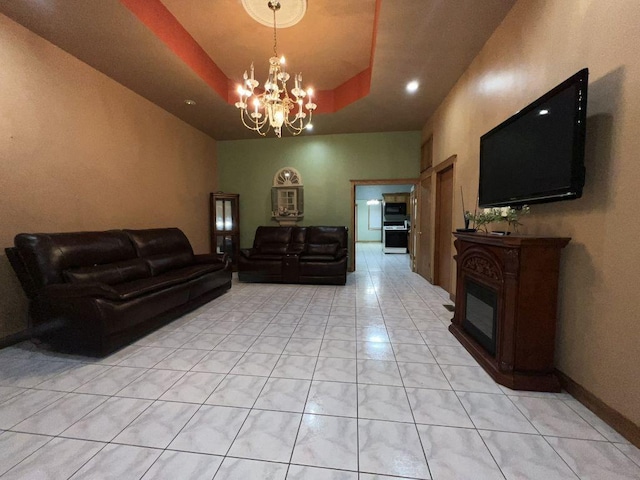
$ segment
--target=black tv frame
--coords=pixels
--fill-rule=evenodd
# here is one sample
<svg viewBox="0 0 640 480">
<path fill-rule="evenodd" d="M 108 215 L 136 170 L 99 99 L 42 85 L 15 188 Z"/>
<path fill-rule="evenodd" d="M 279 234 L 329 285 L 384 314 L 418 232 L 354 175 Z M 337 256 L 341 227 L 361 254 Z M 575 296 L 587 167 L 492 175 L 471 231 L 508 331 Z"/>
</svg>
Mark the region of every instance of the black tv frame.
<svg viewBox="0 0 640 480">
<path fill-rule="evenodd" d="M 529 195 L 489 202 L 483 201 L 482 194 L 482 169 L 480 165 L 479 184 L 479 207 L 484 208 L 510 206 L 515 208 L 526 205 L 576 199 L 581 197 L 585 181 L 584 155 L 585 151 L 588 79 L 588 68 L 584 68 L 573 75 L 518 112 L 483 135 L 480 140 L 480 164 L 482 163 L 482 144 L 488 137 L 510 125 L 542 105 L 559 93 L 574 85 L 579 85 L 576 97 L 575 118 L 580 127 L 575 129 L 574 133 L 571 164 L 571 178 L 569 186 L 561 189 L 552 190 L 545 192 L 534 192 Z"/>
</svg>

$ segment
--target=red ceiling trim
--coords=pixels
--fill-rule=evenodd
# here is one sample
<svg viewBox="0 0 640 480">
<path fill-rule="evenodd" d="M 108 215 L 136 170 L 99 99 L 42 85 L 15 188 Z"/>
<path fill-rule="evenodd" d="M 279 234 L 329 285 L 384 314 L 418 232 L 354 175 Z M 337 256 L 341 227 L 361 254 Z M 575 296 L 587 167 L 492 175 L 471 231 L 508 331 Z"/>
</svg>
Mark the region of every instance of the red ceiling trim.
<svg viewBox="0 0 640 480">
<path fill-rule="evenodd" d="M 358 100 L 368 95 L 370 91 L 371 83 L 371 67 L 369 67 L 345 82 L 334 90 L 335 94 L 335 98 L 334 111 L 337 111 Z"/>
<path fill-rule="evenodd" d="M 127 8 L 194 71 L 198 75 L 224 99 L 229 100 L 227 93 L 228 85 L 228 79 L 224 73 L 207 54 L 204 50 L 163 4 L 158 0 L 119 0 Z"/>
<path fill-rule="evenodd" d="M 221 97 L 231 105 L 235 102 L 237 83 L 227 77 L 212 59 L 164 5 L 160 0 L 119 0 L 128 9 L 180 58 Z M 333 90 L 316 91 L 317 113 L 333 113 L 368 95 L 370 91 L 372 70 L 376 45 L 377 33 L 380 10 L 382 0 L 376 0 L 373 30 L 370 54 L 369 67 L 348 80 Z"/>
</svg>

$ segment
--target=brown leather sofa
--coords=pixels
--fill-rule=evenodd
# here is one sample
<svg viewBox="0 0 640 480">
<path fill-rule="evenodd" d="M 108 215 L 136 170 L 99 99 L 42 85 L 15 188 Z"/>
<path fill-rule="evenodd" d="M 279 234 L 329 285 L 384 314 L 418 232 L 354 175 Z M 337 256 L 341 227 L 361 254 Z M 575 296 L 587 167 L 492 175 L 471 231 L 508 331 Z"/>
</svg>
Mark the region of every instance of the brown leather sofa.
<svg viewBox="0 0 640 480">
<path fill-rule="evenodd" d="M 238 280 L 249 282 L 298 283 L 307 284 L 331 284 L 342 285 L 346 284 L 347 260 L 347 228 L 327 226 L 293 227 L 275 227 L 259 226 L 256 231 L 252 249 L 241 249 L 238 264 Z"/>
<path fill-rule="evenodd" d="M 20 234 L 15 237 L 15 247 L 6 249 L 7 256 L 17 275 L 28 298 L 33 332 L 58 350 L 102 356 L 224 293 L 231 285 L 231 271 L 228 259 L 212 255 L 194 255 L 188 239 L 179 228 L 45 234 Z"/>
</svg>

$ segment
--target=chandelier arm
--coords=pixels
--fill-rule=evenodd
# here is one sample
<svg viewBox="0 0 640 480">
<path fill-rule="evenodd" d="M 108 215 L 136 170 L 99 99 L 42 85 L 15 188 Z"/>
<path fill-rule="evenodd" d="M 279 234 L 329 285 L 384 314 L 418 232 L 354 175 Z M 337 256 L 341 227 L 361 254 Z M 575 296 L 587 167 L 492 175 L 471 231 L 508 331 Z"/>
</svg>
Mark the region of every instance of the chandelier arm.
<svg viewBox="0 0 640 480">
<path fill-rule="evenodd" d="M 246 109 L 241 109 L 241 119 L 245 127 L 251 130 L 258 132 L 260 135 L 264 136 L 270 131 L 270 126 L 268 122 L 266 116 L 263 121 L 259 121 L 254 119 L 250 119 L 249 115 Z M 247 123 L 247 119 L 244 117 L 248 117 L 253 124 L 255 125 L 251 125 Z M 262 128 L 266 124 L 267 128 L 263 133 Z"/>
<path fill-rule="evenodd" d="M 300 134 L 304 129 L 305 128 L 302 124 L 302 119 L 297 119 L 300 123 L 299 127 L 295 125 L 296 121 L 292 122 L 287 119 L 285 122 L 287 129 L 292 135 L 296 136 Z"/>
</svg>

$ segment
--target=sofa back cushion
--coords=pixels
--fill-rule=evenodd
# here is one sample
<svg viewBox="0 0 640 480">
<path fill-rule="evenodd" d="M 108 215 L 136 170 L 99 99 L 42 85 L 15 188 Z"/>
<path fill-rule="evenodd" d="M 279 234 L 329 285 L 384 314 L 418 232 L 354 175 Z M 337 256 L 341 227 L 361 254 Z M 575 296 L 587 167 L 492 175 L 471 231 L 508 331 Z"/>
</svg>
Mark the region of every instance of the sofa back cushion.
<svg viewBox="0 0 640 480">
<path fill-rule="evenodd" d="M 281 227 L 259 226 L 256 231 L 254 242 L 254 248 L 256 253 L 270 255 L 284 255 L 287 251 L 291 239 L 292 227 Z"/>
<path fill-rule="evenodd" d="M 149 267 L 145 261 L 141 259 L 134 259 L 108 264 L 68 269 L 63 272 L 64 279 L 71 283 L 104 283 L 109 285 L 113 285 L 129 281 L 145 278 L 150 276 L 150 271 Z"/>
<path fill-rule="evenodd" d="M 254 248 L 258 248 L 261 244 L 274 243 L 284 244 L 286 245 L 290 243 L 291 239 L 292 227 L 282 227 L 260 226 L 256 229 L 254 241 Z"/>
<path fill-rule="evenodd" d="M 20 234 L 15 237 L 15 246 L 35 286 L 41 288 L 50 284 L 61 283 L 65 281 L 63 271 L 84 267 L 89 267 L 136 259 L 136 252 L 129 238 L 121 231 L 107 231 L 105 232 L 86 232 L 43 234 Z"/>
<path fill-rule="evenodd" d="M 339 245 L 336 241 L 332 243 L 321 243 L 319 244 L 307 243 L 304 252 L 305 255 L 310 255 L 317 256 L 315 255 L 326 256 L 334 256 L 338 253 Z"/>
<path fill-rule="evenodd" d="M 159 228 L 157 229 L 131 230 L 124 230 L 133 244 L 138 256 L 143 258 L 163 254 L 189 253 L 193 257 L 193 251 L 188 239 L 180 229 L 176 228 Z"/>
<path fill-rule="evenodd" d="M 193 254 L 189 252 L 183 251 L 182 252 L 161 254 L 148 257 L 144 259 L 149 266 L 152 275 L 158 275 L 167 271 L 184 267 L 193 264 L 194 260 Z"/>
<path fill-rule="evenodd" d="M 291 242 L 289 246 L 289 252 L 294 253 L 302 253 L 305 251 L 305 247 L 307 227 L 293 227 L 292 231 Z"/>
<path fill-rule="evenodd" d="M 282 255 L 286 253 L 288 245 L 281 243 L 261 243 L 257 248 L 257 252 L 261 254 L 276 255 Z"/>
<path fill-rule="evenodd" d="M 306 244 L 337 244 L 339 249 L 343 249 L 347 248 L 347 228 L 340 226 L 335 227 L 331 226 L 314 226 L 310 227 L 307 227 L 306 240 Z"/>
</svg>

